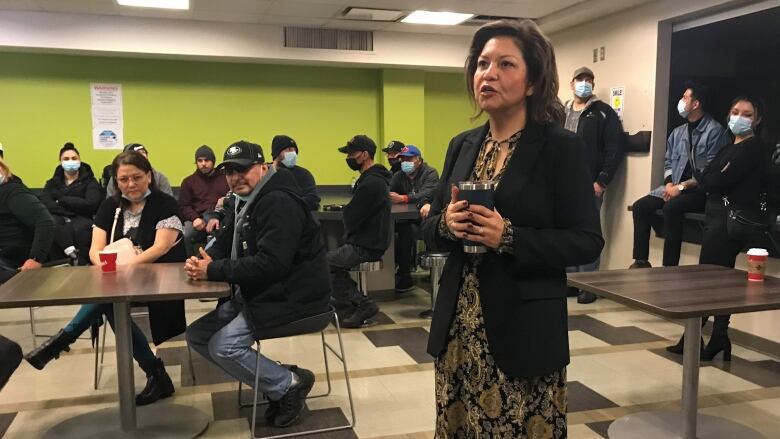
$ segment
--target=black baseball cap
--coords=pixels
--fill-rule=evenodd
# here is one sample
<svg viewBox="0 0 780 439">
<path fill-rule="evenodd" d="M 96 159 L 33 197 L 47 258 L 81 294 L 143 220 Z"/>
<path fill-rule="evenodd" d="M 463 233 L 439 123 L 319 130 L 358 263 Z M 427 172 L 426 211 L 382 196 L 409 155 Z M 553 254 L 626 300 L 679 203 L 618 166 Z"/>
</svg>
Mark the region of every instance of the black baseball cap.
<svg viewBox="0 0 780 439">
<path fill-rule="evenodd" d="M 338 149 L 339 152 L 347 154 L 357 151 L 366 151 L 373 157 L 375 153 L 377 148 L 375 142 L 370 138 L 366 135 L 357 135 L 348 141 L 346 145 Z"/>
<path fill-rule="evenodd" d="M 247 167 L 253 164 L 264 163 L 264 156 L 261 146 L 244 140 L 240 140 L 230 145 L 226 150 L 223 157 L 223 161 L 215 168 L 220 169 L 230 164 L 242 167 Z"/>
<path fill-rule="evenodd" d="M 396 140 L 393 140 L 388 143 L 387 147 L 382 149 L 383 152 L 388 153 L 400 153 L 401 151 L 405 146 L 405 144 L 401 142 Z"/>
</svg>

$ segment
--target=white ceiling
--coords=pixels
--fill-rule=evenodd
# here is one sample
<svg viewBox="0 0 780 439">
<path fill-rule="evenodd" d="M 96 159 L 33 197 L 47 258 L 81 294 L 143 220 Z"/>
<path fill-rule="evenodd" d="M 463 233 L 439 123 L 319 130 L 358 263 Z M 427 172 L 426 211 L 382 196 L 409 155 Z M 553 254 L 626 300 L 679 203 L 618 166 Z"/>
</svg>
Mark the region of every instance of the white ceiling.
<svg viewBox="0 0 780 439">
<path fill-rule="evenodd" d="M 474 32 L 474 26 L 437 26 L 359 21 L 340 19 L 342 12 L 349 6 L 410 11 L 417 9 L 471 13 L 480 15 L 520 17 L 538 19 L 546 31 L 550 32 L 561 28 L 633 7 L 651 0 L 507 0 L 500 1 L 486 0 L 475 1 L 467 0 L 191 0 L 191 9 L 187 11 L 175 11 L 126 7 L 118 6 L 114 0 L 0 0 L 0 10 L 16 10 L 99 15 L 116 15 L 155 18 L 167 18 L 213 22 L 253 23 L 275 25 L 294 25 L 343 29 L 373 30 L 467 35 Z M 558 16 L 566 19 L 557 21 Z M 577 9 L 581 13 L 573 13 Z"/>
</svg>

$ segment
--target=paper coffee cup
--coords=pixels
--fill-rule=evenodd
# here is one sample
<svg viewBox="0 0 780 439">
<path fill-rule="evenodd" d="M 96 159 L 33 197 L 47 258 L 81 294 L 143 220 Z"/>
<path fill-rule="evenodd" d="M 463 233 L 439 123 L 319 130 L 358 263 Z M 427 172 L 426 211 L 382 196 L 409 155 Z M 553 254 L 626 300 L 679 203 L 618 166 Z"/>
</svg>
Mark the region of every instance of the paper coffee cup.
<svg viewBox="0 0 780 439">
<path fill-rule="evenodd" d="M 101 270 L 105 273 L 116 272 L 117 263 L 118 252 L 114 250 L 106 250 L 98 252 L 101 263 Z"/>
<path fill-rule="evenodd" d="M 763 281 L 769 254 L 767 250 L 762 248 L 752 248 L 747 252 L 748 268 L 748 281 Z"/>
</svg>

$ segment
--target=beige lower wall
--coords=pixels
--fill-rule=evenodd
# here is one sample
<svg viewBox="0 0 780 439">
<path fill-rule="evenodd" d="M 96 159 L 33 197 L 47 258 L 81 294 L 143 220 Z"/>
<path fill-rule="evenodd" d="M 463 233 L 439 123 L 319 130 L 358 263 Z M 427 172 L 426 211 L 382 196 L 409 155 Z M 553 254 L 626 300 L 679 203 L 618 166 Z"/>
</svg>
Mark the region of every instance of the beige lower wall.
<svg viewBox="0 0 780 439">
<path fill-rule="evenodd" d="M 642 130 L 653 130 L 654 103 L 656 88 L 656 71 L 659 22 L 705 10 L 728 2 L 713 0 L 693 0 L 682 2 L 678 0 L 663 0 L 649 3 L 633 9 L 550 35 L 555 47 L 561 83 L 561 100 L 571 99 L 570 81 L 572 72 L 580 66 L 589 66 L 595 73 L 595 94 L 608 101 L 611 87 L 625 86 L 625 94 L 623 122 L 625 131 L 632 133 Z M 651 188 L 651 155 L 664 156 L 663 148 L 653 148 L 650 154 L 637 154 L 627 155 L 622 167 L 608 188 L 602 213 L 604 233 L 607 242 L 602 257 L 602 269 L 626 268 L 632 261 L 633 222 L 627 206 L 646 194 Z M 651 262 L 655 265 L 660 264 L 662 242 L 654 237 L 651 247 Z M 698 246 L 684 248 L 683 263 L 696 263 L 698 256 Z M 606 60 L 592 63 L 593 48 L 605 46 Z M 666 137 L 666 131 L 652 134 Z M 671 97 L 670 102 L 676 102 L 677 97 Z"/>
</svg>

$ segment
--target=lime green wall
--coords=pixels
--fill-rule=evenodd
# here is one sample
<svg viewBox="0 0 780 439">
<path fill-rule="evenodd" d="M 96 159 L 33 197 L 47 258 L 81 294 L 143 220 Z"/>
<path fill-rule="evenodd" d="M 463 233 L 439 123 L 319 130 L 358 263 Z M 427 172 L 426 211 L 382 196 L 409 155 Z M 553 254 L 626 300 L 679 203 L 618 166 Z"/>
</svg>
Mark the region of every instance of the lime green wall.
<svg viewBox="0 0 780 439">
<path fill-rule="evenodd" d="M 229 143 L 241 139 L 259 142 L 270 156 L 271 137 L 282 132 L 294 137 L 300 145 L 300 163 L 311 170 L 320 184 L 347 184 L 353 175 L 335 149 L 356 133 L 364 133 L 375 139 L 380 147 L 395 138 L 421 147 L 427 160 L 440 170 L 449 138 L 473 125 L 468 119 L 471 112 L 463 87 L 461 73 L 429 73 L 413 70 L 271 65 L 14 53 L 0 53 L 0 142 L 5 146 L 5 157 L 12 169 L 32 187 L 41 187 L 57 165 L 57 152 L 64 142 L 73 141 L 82 152 L 82 160 L 99 170 L 112 159 L 117 151 L 94 151 L 91 143 L 90 82 L 121 83 L 123 87 L 125 142 L 140 142 L 148 146 L 153 165 L 166 174 L 174 186 L 194 170 L 192 153 L 202 143 L 211 145 L 219 157 Z"/>
<path fill-rule="evenodd" d="M 467 130 L 483 123 L 483 118 L 476 122 L 470 121 L 473 111 L 466 91 L 464 78 L 462 73 L 449 73 L 427 72 L 424 79 L 425 101 L 424 111 L 425 125 L 425 145 L 424 156 L 427 162 L 441 172 L 448 145 L 451 138 L 463 131 Z"/>
</svg>

